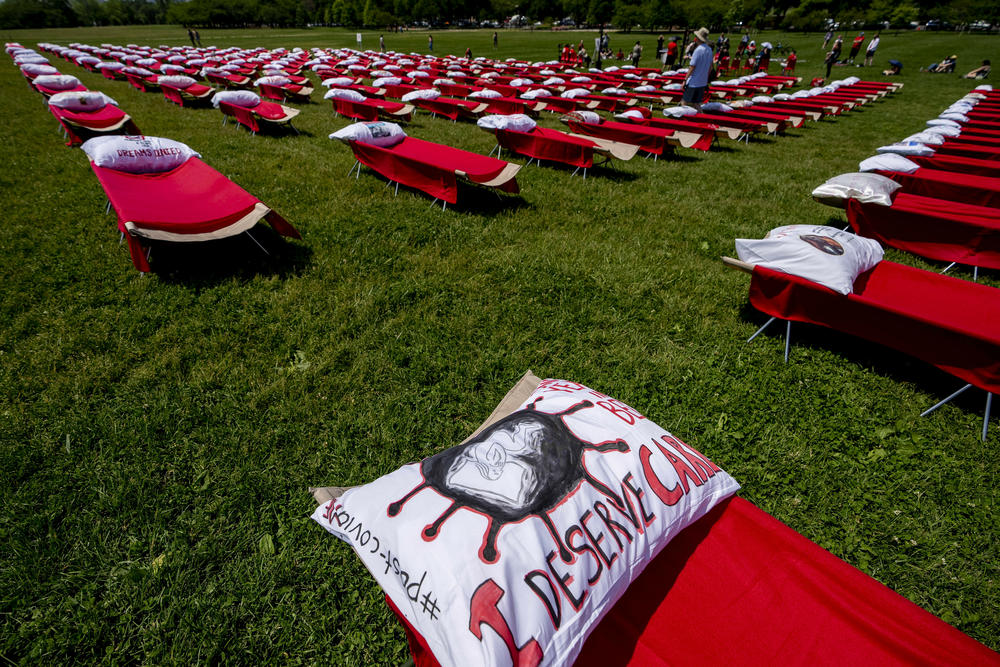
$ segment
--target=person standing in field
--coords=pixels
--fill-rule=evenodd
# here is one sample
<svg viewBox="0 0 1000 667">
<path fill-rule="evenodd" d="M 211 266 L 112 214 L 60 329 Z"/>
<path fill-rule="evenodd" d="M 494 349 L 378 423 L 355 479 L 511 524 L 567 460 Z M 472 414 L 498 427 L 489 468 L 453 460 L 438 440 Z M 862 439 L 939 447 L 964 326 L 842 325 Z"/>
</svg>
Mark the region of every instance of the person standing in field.
<svg viewBox="0 0 1000 667">
<path fill-rule="evenodd" d="M 682 100 L 684 104 L 692 107 L 700 111 L 702 102 L 708 89 L 710 71 L 712 67 L 713 59 L 712 49 L 708 44 L 709 33 L 707 27 L 701 27 L 693 33 L 695 47 L 692 53 L 689 67 L 685 77 Z"/>
<path fill-rule="evenodd" d="M 379 51 L 384 53 L 385 49 L 385 43 L 384 36 L 380 34 L 379 37 Z"/>
<path fill-rule="evenodd" d="M 428 50 L 433 53 L 433 36 L 429 34 L 428 37 Z"/>
<path fill-rule="evenodd" d="M 677 60 L 678 48 L 679 48 L 675 37 L 672 36 L 666 47 L 666 50 L 664 58 L 664 65 L 666 69 L 672 69 Z"/>
<path fill-rule="evenodd" d="M 494 30 L 492 37 L 493 50 L 498 48 L 498 33 Z"/>
<path fill-rule="evenodd" d="M 823 49 L 825 50 L 833 36 L 833 30 L 828 30 L 825 34 L 823 45 Z"/>
<path fill-rule="evenodd" d="M 639 41 L 636 41 L 631 53 L 631 62 L 634 67 L 638 67 L 642 52 L 642 47 Z"/>
<path fill-rule="evenodd" d="M 864 41 L 864 37 L 865 33 L 863 31 L 854 38 L 847 61 L 853 65 L 857 56 Z"/>
<path fill-rule="evenodd" d="M 872 65 L 875 54 L 880 42 L 880 34 L 876 32 L 876 35 L 872 38 L 867 47 L 864 65 L 867 67 Z"/>
</svg>

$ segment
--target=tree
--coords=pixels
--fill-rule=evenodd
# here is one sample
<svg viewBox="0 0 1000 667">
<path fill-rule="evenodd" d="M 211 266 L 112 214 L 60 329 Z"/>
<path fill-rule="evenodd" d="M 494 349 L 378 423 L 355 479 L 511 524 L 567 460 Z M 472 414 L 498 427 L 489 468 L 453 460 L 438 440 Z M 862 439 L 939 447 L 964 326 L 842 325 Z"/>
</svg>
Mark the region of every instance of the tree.
<svg viewBox="0 0 1000 667">
<path fill-rule="evenodd" d="M 643 20 L 643 13 L 640 7 L 625 0 L 617 0 L 612 18 L 612 22 L 620 29 L 622 29 L 626 32 L 630 32 L 632 27 L 640 25 Z"/>
</svg>

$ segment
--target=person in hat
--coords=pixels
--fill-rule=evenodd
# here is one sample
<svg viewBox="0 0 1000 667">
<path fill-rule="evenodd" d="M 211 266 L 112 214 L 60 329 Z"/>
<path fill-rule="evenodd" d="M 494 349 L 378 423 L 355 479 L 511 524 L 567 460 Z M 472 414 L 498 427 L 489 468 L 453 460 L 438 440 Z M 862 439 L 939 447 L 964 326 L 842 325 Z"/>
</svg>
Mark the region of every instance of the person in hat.
<svg viewBox="0 0 1000 667">
<path fill-rule="evenodd" d="M 712 48 L 708 45 L 709 33 L 707 27 L 701 27 L 693 33 L 696 45 L 692 53 L 689 67 L 684 82 L 683 103 L 700 111 L 701 105 L 708 89 L 710 72 L 712 67 L 713 57 Z"/>
</svg>

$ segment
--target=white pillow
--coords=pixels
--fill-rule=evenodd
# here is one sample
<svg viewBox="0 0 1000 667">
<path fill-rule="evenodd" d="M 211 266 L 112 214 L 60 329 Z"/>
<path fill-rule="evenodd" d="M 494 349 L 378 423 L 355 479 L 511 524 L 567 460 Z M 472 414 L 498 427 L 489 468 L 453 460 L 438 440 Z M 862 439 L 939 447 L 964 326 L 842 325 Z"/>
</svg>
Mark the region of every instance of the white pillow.
<svg viewBox="0 0 1000 667">
<path fill-rule="evenodd" d="M 225 102 L 228 104 L 245 108 L 253 108 L 257 106 L 261 103 L 261 98 L 255 92 L 244 90 L 235 90 L 231 91 L 221 91 L 214 94 L 211 101 L 215 108 L 219 108 L 219 102 Z"/>
<path fill-rule="evenodd" d="M 356 102 L 362 102 L 367 99 L 365 95 L 357 91 L 353 90 L 338 88 L 332 88 L 324 95 L 324 99 L 341 99 Z"/>
<path fill-rule="evenodd" d="M 876 174 L 866 173 L 848 173 L 839 175 L 829 179 L 823 184 L 814 189 L 812 193 L 813 198 L 828 205 L 842 208 L 846 206 L 846 201 L 852 198 L 864 203 L 874 203 L 886 206 L 891 206 L 893 193 L 900 188 L 900 184 L 887 177 Z"/>
<path fill-rule="evenodd" d="M 268 85 L 281 87 L 292 83 L 291 79 L 285 76 L 275 75 L 270 76 L 265 76 L 256 80 L 254 84 L 255 86 Z"/>
<path fill-rule="evenodd" d="M 543 88 L 538 89 L 530 90 L 521 94 L 519 98 L 533 100 L 541 97 L 541 98 L 553 96 L 551 92 Z"/>
<path fill-rule="evenodd" d="M 723 103 L 719 102 L 710 102 L 702 105 L 702 109 L 710 111 L 717 111 L 728 112 L 733 110 L 733 107 Z"/>
<path fill-rule="evenodd" d="M 573 77 L 569 80 L 573 83 L 588 83 L 592 81 L 592 77 L 582 76 L 577 76 Z"/>
<path fill-rule="evenodd" d="M 992 85 L 988 84 L 984 84 L 976 87 L 975 90 L 977 90 L 992 91 L 993 89 Z"/>
<path fill-rule="evenodd" d="M 185 89 L 198 82 L 194 78 L 184 75 L 170 75 L 162 76 L 162 75 L 157 78 L 157 83 L 182 89 Z"/>
<path fill-rule="evenodd" d="M 411 78 L 419 79 L 420 78 L 426 78 L 430 76 L 427 72 L 419 71 L 413 71 L 409 73 Z"/>
<path fill-rule="evenodd" d="M 961 123 L 965 123 L 969 121 L 968 117 L 964 114 L 953 112 L 946 112 L 940 113 L 939 118 L 955 121 Z"/>
<path fill-rule="evenodd" d="M 533 84 L 533 80 L 522 78 L 516 78 L 511 81 L 509 85 L 513 87 L 519 87 L 531 85 Z"/>
<path fill-rule="evenodd" d="M 145 77 L 143 78 L 153 76 L 153 72 L 147 69 L 141 67 L 129 66 L 125 66 L 122 71 L 127 74 L 130 74 L 134 76 Z"/>
<path fill-rule="evenodd" d="M 622 113 L 614 115 L 616 118 L 627 119 L 642 119 L 646 116 L 638 109 L 630 109 Z"/>
<path fill-rule="evenodd" d="M 51 90 L 70 90 L 81 85 L 80 81 L 76 77 L 69 75 L 39 75 L 33 81 L 33 83 Z"/>
<path fill-rule="evenodd" d="M 933 125 L 924 130 L 921 134 L 931 133 L 940 135 L 944 137 L 956 137 L 962 135 L 962 129 L 960 126 L 942 125 Z"/>
<path fill-rule="evenodd" d="M 853 292 L 853 284 L 858 276 L 874 267 L 883 257 L 884 251 L 879 243 L 833 227 L 806 225 L 790 225 L 773 229 L 765 239 L 736 239 L 736 247 L 739 258 L 743 261 L 804 278 L 846 295 Z"/>
<path fill-rule="evenodd" d="M 407 135 L 397 123 L 381 122 L 361 122 L 352 124 L 329 135 L 329 138 L 338 140 L 346 143 L 350 141 L 378 146 L 384 148 L 393 146 L 403 141 Z"/>
<path fill-rule="evenodd" d="M 944 136 L 928 131 L 922 131 L 912 135 L 901 140 L 901 143 L 908 143 L 915 142 L 930 145 L 939 145 L 945 142 Z"/>
<path fill-rule="evenodd" d="M 773 101 L 773 98 L 765 95 L 759 95 L 751 97 L 751 101 L 755 103 L 768 103 Z M 804 92 L 803 90 L 798 92 Z"/>
<path fill-rule="evenodd" d="M 475 91 L 468 95 L 469 98 L 482 99 L 494 99 L 502 97 L 501 93 L 495 90 L 487 89 Z"/>
<path fill-rule="evenodd" d="M 33 77 L 45 75 L 59 75 L 59 70 L 50 65 L 44 64 L 26 63 L 19 68 L 27 75 Z"/>
<path fill-rule="evenodd" d="M 601 91 L 603 95 L 620 96 L 626 95 L 629 93 L 624 89 L 616 87 L 609 87 L 605 88 Z"/>
<path fill-rule="evenodd" d="M 585 88 L 574 88 L 565 91 L 559 96 L 563 98 L 574 99 L 576 98 L 590 95 L 590 91 Z"/>
<path fill-rule="evenodd" d="M 453 79 L 445 78 L 438 78 L 433 81 L 433 85 L 435 86 L 443 84 L 450 85 L 456 85 L 456 83 Z"/>
<path fill-rule="evenodd" d="M 336 87 L 340 88 L 345 86 L 349 86 L 353 85 L 355 80 L 349 77 L 333 77 L 322 81 L 321 85 L 325 87 Z"/>
<path fill-rule="evenodd" d="M 934 119 L 928 120 L 926 124 L 931 127 L 938 126 L 947 126 L 961 129 L 961 124 L 953 120 L 938 118 Z"/>
<path fill-rule="evenodd" d="M 901 142 L 877 148 L 876 152 L 880 154 L 894 153 L 905 156 L 907 155 L 920 156 L 930 156 L 935 154 L 936 150 L 932 147 L 922 143 L 916 142 L 910 142 L 908 143 Z"/>
<path fill-rule="evenodd" d="M 664 86 L 664 90 L 681 90 L 683 87 L 683 85 L 679 83 L 671 83 Z"/>
<path fill-rule="evenodd" d="M 517 114 L 503 115 L 495 114 L 484 116 L 477 120 L 477 125 L 482 128 L 487 129 L 503 129 L 526 133 L 532 131 L 537 125 L 536 121 L 524 114 Z"/>
<path fill-rule="evenodd" d="M 130 173 L 141 174 L 166 172 L 178 167 L 192 157 L 201 156 L 185 144 L 165 138 L 142 136 L 108 136 L 90 139 L 82 145 L 82 149 L 96 165 Z"/>
<path fill-rule="evenodd" d="M 101 92 L 95 91 L 79 91 L 77 92 L 63 92 L 57 93 L 51 96 L 48 101 L 49 105 L 72 111 L 81 112 L 96 111 L 102 109 L 109 104 L 117 106 L 116 101 Z"/>
<path fill-rule="evenodd" d="M 800 90 L 790 95 L 794 99 L 799 99 L 814 96 L 809 90 Z"/>
<path fill-rule="evenodd" d="M 601 116 L 595 112 L 586 110 L 576 110 L 566 115 L 566 117 L 574 119 L 587 124 L 600 124 L 602 120 Z"/>
<path fill-rule="evenodd" d="M 634 88 L 633 91 L 639 93 L 652 92 L 656 92 L 656 87 L 651 85 L 641 85 Z"/>
<path fill-rule="evenodd" d="M 674 118 L 680 118 L 686 116 L 696 115 L 698 111 L 692 107 L 682 105 L 678 106 L 664 108 L 663 113 L 666 116 Z"/>
<path fill-rule="evenodd" d="M 375 87 L 394 86 L 402 84 L 402 80 L 400 77 L 392 76 L 387 77 L 382 77 L 374 79 L 372 85 Z"/>
<path fill-rule="evenodd" d="M 919 165 L 903 156 L 896 153 L 886 153 L 873 156 L 866 159 L 859 163 L 859 172 L 884 171 L 889 171 L 907 173 L 912 173 L 918 169 Z"/>
<path fill-rule="evenodd" d="M 160 66 L 160 71 L 166 74 L 175 74 L 184 73 L 186 70 L 186 68 L 182 66 L 171 64 L 164 64 Z"/>
<path fill-rule="evenodd" d="M 434 100 L 441 96 L 440 90 L 432 89 L 420 89 L 412 91 L 403 95 L 401 99 L 404 102 L 410 102 L 416 100 Z"/>
<path fill-rule="evenodd" d="M 520 664 L 570 665 L 577 658 L 589 634 L 645 567 L 675 536 L 737 490 L 740 486 L 716 464 L 629 406 L 578 383 L 544 379 L 516 408 L 464 443 L 403 467 L 315 509 L 311 518 L 352 547 L 395 606 L 421 636 L 440 665 L 508 665 L 522 646 Z"/>
<path fill-rule="evenodd" d="M 542 85 L 549 86 L 554 86 L 561 85 L 565 84 L 565 80 L 559 77 L 551 77 L 546 79 L 542 83 Z"/>
</svg>

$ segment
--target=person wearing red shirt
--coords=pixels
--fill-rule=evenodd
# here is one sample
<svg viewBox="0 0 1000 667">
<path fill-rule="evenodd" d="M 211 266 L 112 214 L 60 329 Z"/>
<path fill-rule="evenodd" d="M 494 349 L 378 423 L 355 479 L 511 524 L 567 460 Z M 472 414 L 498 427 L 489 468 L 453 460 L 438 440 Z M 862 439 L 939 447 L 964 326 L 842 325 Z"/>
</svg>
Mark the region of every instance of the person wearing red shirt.
<svg viewBox="0 0 1000 667">
<path fill-rule="evenodd" d="M 665 68 L 670 69 L 673 67 L 676 62 L 678 53 L 678 45 L 675 37 L 672 37 L 668 43 L 666 49 L 666 53 L 664 63 Z"/>
<path fill-rule="evenodd" d="M 853 41 L 848 59 L 848 62 L 853 63 L 860 50 L 861 46 L 864 41 L 865 37 L 864 38 L 865 33 L 861 32 L 858 36 L 855 37 Z"/>
</svg>

